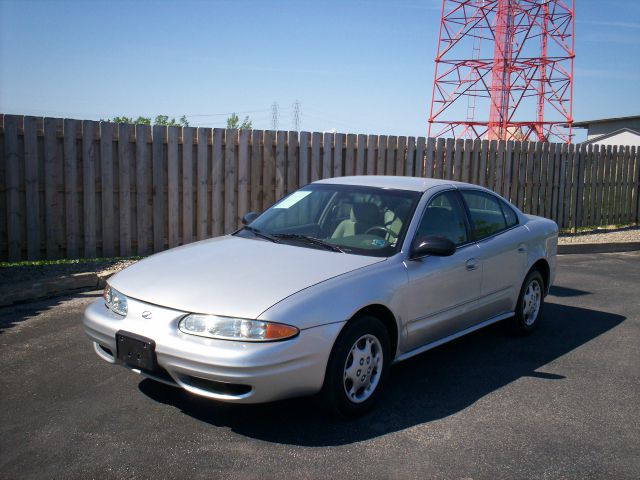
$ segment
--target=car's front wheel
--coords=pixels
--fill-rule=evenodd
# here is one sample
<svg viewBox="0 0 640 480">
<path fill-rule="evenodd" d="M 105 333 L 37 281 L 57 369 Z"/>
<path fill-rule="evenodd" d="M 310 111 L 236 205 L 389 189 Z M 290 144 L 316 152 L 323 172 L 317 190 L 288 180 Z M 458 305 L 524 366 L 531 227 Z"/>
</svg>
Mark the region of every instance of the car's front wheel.
<svg viewBox="0 0 640 480">
<path fill-rule="evenodd" d="M 341 416 L 357 416 L 369 410 L 379 398 L 391 359 L 389 336 L 385 327 L 377 318 L 365 315 L 354 318 L 341 333 L 335 343 L 329 359 L 323 390 L 323 394 L 330 407 Z"/>
<path fill-rule="evenodd" d="M 516 313 L 513 319 L 514 325 L 516 329 L 519 333 L 527 334 L 534 330 L 537 325 L 544 302 L 544 282 L 542 276 L 539 271 L 533 270 L 527 276 L 522 286 L 516 307 Z"/>
</svg>

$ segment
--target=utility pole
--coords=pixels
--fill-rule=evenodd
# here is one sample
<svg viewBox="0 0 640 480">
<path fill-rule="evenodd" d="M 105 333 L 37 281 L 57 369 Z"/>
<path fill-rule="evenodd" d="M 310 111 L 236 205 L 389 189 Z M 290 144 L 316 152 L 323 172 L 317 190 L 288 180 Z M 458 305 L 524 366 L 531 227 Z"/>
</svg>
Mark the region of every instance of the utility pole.
<svg viewBox="0 0 640 480">
<path fill-rule="evenodd" d="M 278 130 L 279 122 L 279 106 L 277 102 L 274 102 L 271 107 L 272 115 L 272 130 L 276 131 Z"/>
<path fill-rule="evenodd" d="M 301 106 L 299 100 L 296 100 L 293 105 L 293 111 L 292 118 L 293 130 L 295 131 L 299 131 L 300 129 L 301 117 Z"/>
</svg>

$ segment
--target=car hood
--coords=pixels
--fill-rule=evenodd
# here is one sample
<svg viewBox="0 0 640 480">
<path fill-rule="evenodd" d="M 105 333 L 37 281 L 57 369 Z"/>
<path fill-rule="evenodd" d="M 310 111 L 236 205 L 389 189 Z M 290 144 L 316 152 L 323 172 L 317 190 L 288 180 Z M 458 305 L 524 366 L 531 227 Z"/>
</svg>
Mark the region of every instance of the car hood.
<svg viewBox="0 0 640 480">
<path fill-rule="evenodd" d="M 157 254 L 140 261 L 110 278 L 109 284 L 126 295 L 146 302 L 183 311 L 249 318 L 256 318 L 263 312 L 283 299 L 301 290 L 334 277 L 384 260 L 384 258 L 355 255 L 232 236 L 225 236 L 193 243 Z"/>
</svg>

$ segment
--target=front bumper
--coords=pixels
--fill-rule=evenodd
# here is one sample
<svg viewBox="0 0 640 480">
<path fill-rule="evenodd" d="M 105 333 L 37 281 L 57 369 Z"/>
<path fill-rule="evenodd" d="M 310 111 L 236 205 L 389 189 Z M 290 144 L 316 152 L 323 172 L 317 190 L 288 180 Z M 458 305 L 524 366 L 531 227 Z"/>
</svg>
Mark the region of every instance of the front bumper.
<svg viewBox="0 0 640 480">
<path fill-rule="evenodd" d="M 122 317 L 107 309 L 102 299 L 95 300 L 86 310 L 84 316 L 85 332 L 93 342 L 96 353 L 105 361 L 126 366 L 117 360 L 115 335 L 118 330 L 124 330 L 155 340 L 156 346 L 157 364 L 162 369 L 157 372 L 148 372 L 130 368 L 132 370 L 159 381 L 183 388 L 195 394 L 215 399 L 236 403 L 258 403 L 316 393 L 321 389 L 330 352 L 343 323 L 336 323 L 302 330 L 296 338 L 278 342 L 242 342 L 211 339 L 185 334 L 178 330 L 178 322 L 187 313 L 146 303 L 128 298 L 128 316 Z M 151 318 L 143 319 L 142 312 L 151 312 Z"/>
</svg>

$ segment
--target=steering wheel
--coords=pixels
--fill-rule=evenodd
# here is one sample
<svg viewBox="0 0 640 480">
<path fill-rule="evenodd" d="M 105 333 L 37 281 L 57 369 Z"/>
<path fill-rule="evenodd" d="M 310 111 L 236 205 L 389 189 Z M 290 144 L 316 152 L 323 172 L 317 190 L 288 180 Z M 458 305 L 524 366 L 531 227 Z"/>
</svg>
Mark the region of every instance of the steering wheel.
<svg viewBox="0 0 640 480">
<path fill-rule="evenodd" d="M 373 226 L 368 229 L 363 233 L 366 234 L 370 234 L 370 233 L 375 235 L 376 234 L 372 232 L 383 232 L 382 238 L 386 239 L 387 235 L 390 235 L 395 238 L 397 236 L 392 231 L 384 227 L 380 226 Z M 377 235 L 375 236 L 379 236 L 381 235 Z"/>
</svg>

